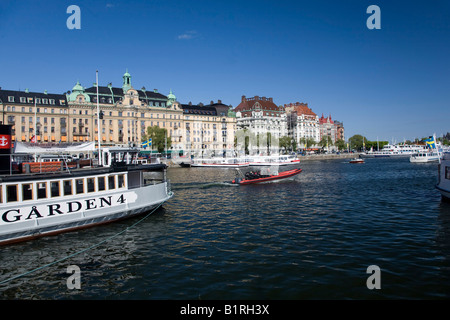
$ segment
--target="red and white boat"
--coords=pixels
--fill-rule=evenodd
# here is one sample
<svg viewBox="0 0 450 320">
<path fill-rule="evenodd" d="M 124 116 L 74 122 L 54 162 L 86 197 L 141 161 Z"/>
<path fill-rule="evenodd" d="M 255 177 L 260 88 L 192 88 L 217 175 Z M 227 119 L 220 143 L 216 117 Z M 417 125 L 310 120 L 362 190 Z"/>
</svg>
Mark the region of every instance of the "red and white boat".
<svg viewBox="0 0 450 320">
<path fill-rule="evenodd" d="M 265 174 L 260 172 L 248 172 L 243 176 L 239 170 L 236 178 L 231 182 L 234 184 L 246 185 L 251 184 L 263 183 L 278 180 L 289 178 L 294 176 L 300 173 L 303 169 L 298 168 L 296 169 L 288 170 L 283 172 L 270 174 L 272 173 Z"/>
<path fill-rule="evenodd" d="M 360 158 L 354 158 L 350 160 L 349 163 L 363 163 L 365 162 L 364 159 Z"/>
</svg>

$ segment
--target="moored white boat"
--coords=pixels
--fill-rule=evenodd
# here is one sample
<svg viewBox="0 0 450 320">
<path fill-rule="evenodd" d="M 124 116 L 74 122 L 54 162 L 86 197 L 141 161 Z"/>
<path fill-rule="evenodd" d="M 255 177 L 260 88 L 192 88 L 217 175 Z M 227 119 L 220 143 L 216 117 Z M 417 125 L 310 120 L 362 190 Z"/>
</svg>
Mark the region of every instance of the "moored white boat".
<svg viewBox="0 0 450 320">
<path fill-rule="evenodd" d="M 266 166 L 275 165 L 282 166 L 287 165 L 296 164 L 300 163 L 300 161 L 296 156 L 292 155 L 273 155 L 271 156 L 250 156 L 246 157 L 247 161 L 248 161 L 250 166 Z"/>
<path fill-rule="evenodd" d="M 0 244 L 16 242 L 93 226 L 135 216 L 153 210 L 172 197 L 169 182 L 166 178 L 166 166 L 162 164 L 142 164 L 137 162 L 138 149 L 103 149 L 102 154 L 102 166 L 77 169 L 70 169 L 64 166 L 56 166 L 52 172 L 24 173 L 13 173 L 3 169 L 0 178 Z M 0 154 L 1 161 L 11 163 L 11 150 L 6 153 Z"/>
<path fill-rule="evenodd" d="M 383 147 L 381 151 L 368 151 L 361 154 L 360 153 L 360 157 L 365 158 L 391 157 L 397 158 L 398 157 L 408 157 L 418 152 L 426 151 L 427 147 L 424 145 L 412 145 L 402 144 L 394 145 L 388 144 Z"/>
<path fill-rule="evenodd" d="M 412 155 L 411 155 L 409 159 L 411 163 L 422 163 L 435 162 L 439 161 L 439 160 L 441 156 L 440 154 L 436 152 L 429 151 L 427 152 L 419 152 Z"/>
<path fill-rule="evenodd" d="M 442 156 L 440 163 L 438 166 L 438 183 L 436 184 L 436 188 L 438 189 L 442 196 L 442 200 L 450 201 L 450 153 L 444 153 Z"/>
<path fill-rule="evenodd" d="M 217 157 L 219 158 L 203 158 L 193 159 L 190 164 L 191 167 L 220 167 L 224 168 L 241 167 L 249 166 L 249 164 L 248 160 L 239 158 L 221 158 Z"/>
</svg>

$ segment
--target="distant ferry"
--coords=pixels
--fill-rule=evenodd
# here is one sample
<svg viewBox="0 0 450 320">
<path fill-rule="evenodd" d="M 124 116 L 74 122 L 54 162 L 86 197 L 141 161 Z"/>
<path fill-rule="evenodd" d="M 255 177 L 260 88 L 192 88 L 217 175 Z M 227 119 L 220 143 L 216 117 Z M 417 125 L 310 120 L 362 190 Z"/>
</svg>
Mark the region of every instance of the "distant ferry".
<svg viewBox="0 0 450 320">
<path fill-rule="evenodd" d="M 381 151 L 369 151 L 360 154 L 360 157 L 365 158 L 391 157 L 408 157 L 419 152 L 423 152 L 427 150 L 427 147 L 424 145 L 412 145 L 402 144 L 394 145 L 388 144 L 383 147 Z"/>
<path fill-rule="evenodd" d="M 248 156 L 247 158 L 250 166 L 267 166 L 274 165 L 281 166 L 300 163 L 300 160 L 294 155 L 273 155 L 269 156 Z"/>
<path fill-rule="evenodd" d="M 138 149 L 102 149 L 102 165 L 71 169 L 57 161 L 33 163 L 27 165 L 36 165 L 36 171 L 24 171 L 12 170 L 11 139 L 10 126 L 0 125 L 0 138 L 4 138 L 1 149 L 0 184 L 0 244 L 17 242 L 93 226 L 135 216 L 155 209 L 173 196 L 166 178 L 166 166 L 162 164 L 137 164 Z"/>
<path fill-rule="evenodd" d="M 248 160 L 243 159 L 239 158 L 222 158 L 219 157 L 215 158 L 203 158 L 193 159 L 190 164 L 191 167 L 204 167 L 229 168 L 244 167 L 249 166 L 249 164 Z"/>
<path fill-rule="evenodd" d="M 411 155 L 410 158 L 410 162 L 413 163 L 421 163 L 436 162 L 440 160 L 441 154 L 430 150 L 430 151 L 419 152 Z"/>
</svg>

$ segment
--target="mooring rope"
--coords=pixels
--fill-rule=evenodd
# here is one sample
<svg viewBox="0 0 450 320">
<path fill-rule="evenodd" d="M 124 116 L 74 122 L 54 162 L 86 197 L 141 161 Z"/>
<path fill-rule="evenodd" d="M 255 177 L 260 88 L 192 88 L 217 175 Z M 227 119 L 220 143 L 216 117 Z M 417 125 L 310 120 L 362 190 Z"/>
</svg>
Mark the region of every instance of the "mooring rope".
<svg viewBox="0 0 450 320">
<path fill-rule="evenodd" d="M 23 273 L 8 279 L 0 281 L 0 285 L 30 274 L 35 272 L 46 268 L 83 253 L 101 245 L 106 242 L 111 240 L 116 237 L 127 231 L 143 221 L 159 208 L 165 201 L 163 201 L 149 213 L 138 221 L 121 231 L 101 241 L 100 242 L 89 247 L 74 253 L 55 261 L 34 269 Z"/>
</svg>

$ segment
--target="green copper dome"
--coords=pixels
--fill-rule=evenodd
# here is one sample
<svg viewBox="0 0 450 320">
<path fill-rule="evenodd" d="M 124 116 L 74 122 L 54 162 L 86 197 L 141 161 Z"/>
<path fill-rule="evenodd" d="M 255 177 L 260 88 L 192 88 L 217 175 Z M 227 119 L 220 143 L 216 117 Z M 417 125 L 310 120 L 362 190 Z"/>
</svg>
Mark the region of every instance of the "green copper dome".
<svg viewBox="0 0 450 320">
<path fill-rule="evenodd" d="M 173 93 L 171 89 L 170 92 L 168 96 L 168 99 L 171 100 L 175 101 L 176 99 L 176 97 Z"/>
<path fill-rule="evenodd" d="M 86 102 L 90 102 L 90 98 L 89 97 L 85 92 L 85 90 L 83 86 L 82 87 L 78 80 L 76 84 L 72 89 L 72 91 L 67 97 L 68 101 L 75 101 L 77 100 L 77 96 L 82 95 L 83 95 L 84 99 Z"/>
</svg>

